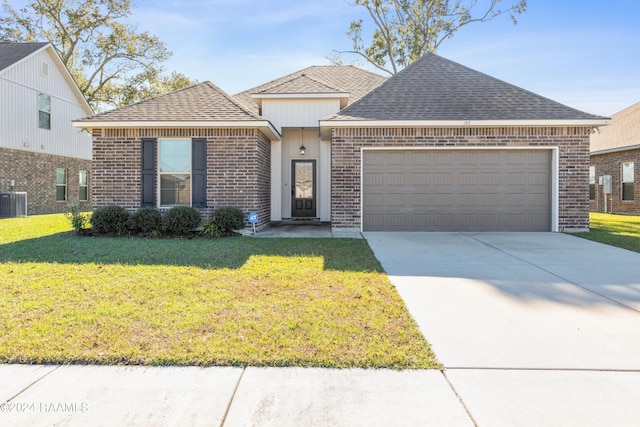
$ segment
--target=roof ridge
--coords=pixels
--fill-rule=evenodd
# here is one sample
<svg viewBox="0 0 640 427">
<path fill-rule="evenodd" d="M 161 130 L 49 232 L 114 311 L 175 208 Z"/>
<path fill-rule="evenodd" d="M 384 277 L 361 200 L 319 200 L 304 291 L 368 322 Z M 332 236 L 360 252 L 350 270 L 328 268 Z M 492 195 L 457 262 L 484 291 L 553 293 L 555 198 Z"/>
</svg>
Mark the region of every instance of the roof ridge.
<svg viewBox="0 0 640 427">
<path fill-rule="evenodd" d="M 343 92 L 343 91 L 319 79 L 310 76 L 305 73 L 300 74 L 295 76 L 291 76 L 291 78 L 287 80 L 283 81 L 268 88 L 263 89 L 259 92 L 253 92 L 257 94 L 260 93 L 264 93 L 269 91 L 273 91 L 277 88 L 293 82 L 302 78 L 304 78 L 337 92 Z"/>
</svg>

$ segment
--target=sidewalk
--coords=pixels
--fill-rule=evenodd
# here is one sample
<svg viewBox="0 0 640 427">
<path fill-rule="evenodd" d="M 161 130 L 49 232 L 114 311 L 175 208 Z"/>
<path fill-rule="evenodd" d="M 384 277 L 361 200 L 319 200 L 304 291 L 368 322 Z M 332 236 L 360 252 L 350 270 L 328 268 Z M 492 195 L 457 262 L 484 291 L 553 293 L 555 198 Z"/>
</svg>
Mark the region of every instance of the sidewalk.
<svg viewBox="0 0 640 427">
<path fill-rule="evenodd" d="M 404 371 L 351 369 L 342 370 L 293 368 L 175 367 L 43 366 L 13 365 L 0 365 L 0 400 L 10 402 L 1 404 L 0 425 L 11 426 L 233 426 L 473 426 L 473 422 L 439 370 Z"/>
</svg>

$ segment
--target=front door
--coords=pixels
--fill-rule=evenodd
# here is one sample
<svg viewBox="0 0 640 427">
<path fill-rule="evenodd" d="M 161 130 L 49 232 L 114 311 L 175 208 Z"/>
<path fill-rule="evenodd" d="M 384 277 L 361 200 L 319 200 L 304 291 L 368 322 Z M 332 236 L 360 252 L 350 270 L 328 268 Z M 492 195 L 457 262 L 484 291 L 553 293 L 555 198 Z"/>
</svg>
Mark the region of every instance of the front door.
<svg viewBox="0 0 640 427">
<path fill-rule="evenodd" d="M 316 168 L 316 160 L 292 160 L 292 202 L 291 217 L 316 217 L 316 186 L 315 182 Z"/>
</svg>

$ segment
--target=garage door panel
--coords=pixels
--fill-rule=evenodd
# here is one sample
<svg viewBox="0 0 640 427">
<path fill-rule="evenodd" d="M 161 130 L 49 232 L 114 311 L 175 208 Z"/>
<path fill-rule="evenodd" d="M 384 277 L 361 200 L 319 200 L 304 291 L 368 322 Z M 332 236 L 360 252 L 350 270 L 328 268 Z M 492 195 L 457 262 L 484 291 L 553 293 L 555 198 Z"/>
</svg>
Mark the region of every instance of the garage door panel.
<svg viewBox="0 0 640 427">
<path fill-rule="evenodd" d="M 396 150 L 386 151 L 364 152 L 363 225 L 364 230 L 414 230 L 437 231 L 484 230 L 549 231 L 551 227 L 551 150 L 441 150 L 428 151 Z"/>
</svg>

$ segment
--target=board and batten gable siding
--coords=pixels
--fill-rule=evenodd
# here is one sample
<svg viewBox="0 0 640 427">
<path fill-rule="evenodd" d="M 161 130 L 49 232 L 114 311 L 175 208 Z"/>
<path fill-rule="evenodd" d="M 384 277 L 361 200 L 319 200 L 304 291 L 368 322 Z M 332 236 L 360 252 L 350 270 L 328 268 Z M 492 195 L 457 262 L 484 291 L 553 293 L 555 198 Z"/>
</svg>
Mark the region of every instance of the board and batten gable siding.
<svg viewBox="0 0 640 427">
<path fill-rule="evenodd" d="M 586 230 L 589 226 L 588 175 L 589 157 L 589 127 L 512 127 L 478 128 L 332 128 L 332 165 L 331 169 L 332 177 L 332 227 L 339 228 L 361 229 L 362 202 L 361 197 L 361 165 L 363 148 L 386 147 L 398 148 L 403 147 L 420 149 L 476 147 L 480 148 L 513 147 L 558 148 L 557 165 L 552 164 L 556 191 L 557 218 L 552 218 L 557 224 L 558 230 Z"/>
<path fill-rule="evenodd" d="M 232 206 L 241 208 L 245 214 L 252 211 L 259 215 L 259 226 L 268 222 L 270 217 L 270 140 L 257 129 L 94 129 L 93 134 L 94 141 L 92 178 L 93 182 L 93 209 L 111 205 L 118 205 L 132 211 L 151 203 L 147 198 L 143 204 L 143 168 L 153 182 L 151 188 L 155 189 L 155 201 L 150 205 L 157 206 L 157 171 L 149 158 L 143 163 L 143 141 L 157 149 L 157 145 L 150 142 L 166 138 L 178 138 L 191 139 L 194 148 L 193 153 L 206 154 L 206 165 L 196 160 L 192 166 L 192 180 L 206 178 L 205 196 L 193 199 L 194 205 L 206 216 L 218 207 Z"/>
<path fill-rule="evenodd" d="M 295 128 L 308 127 L 318 128 L 318 120 L 336 113 L 340 110 L 340 103 L 339 99 L 303 99 L 264 99 L 262 102 L 262 108 L 261 115 L 270 121 L 278 130 L 289 127 Z"/>
<path fill-rule="evenodd" d="M 0 147 L 84 159 L 91 159 L 91 136 L 86 132 L 80 132 L 72 126 L 72 120 L 84 117 L 89 114 L 77 98 L 64 74 L 66 70 L 61 70 L 56 66 L 56 62 L 46 49 L 26 58 L 22 61 L 0 72 Z M 38 92 L 51 96 L 51 130 L 38 128 Z M 41 65 L 43 61 L 48 63 L 48 77 L 41 74 Z"/>
</svg>

